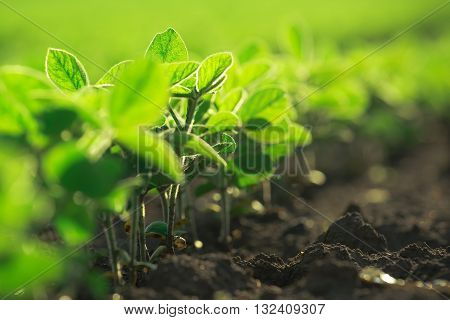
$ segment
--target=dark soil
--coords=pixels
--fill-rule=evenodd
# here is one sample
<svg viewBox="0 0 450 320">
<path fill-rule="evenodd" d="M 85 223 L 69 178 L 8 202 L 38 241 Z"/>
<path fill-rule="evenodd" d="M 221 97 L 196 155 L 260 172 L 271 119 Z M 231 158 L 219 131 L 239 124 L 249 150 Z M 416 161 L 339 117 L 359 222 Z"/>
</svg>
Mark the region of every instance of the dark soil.
<svg viewBox="0 0 450 320">
<path fill-rule="evenodd" d="M 232 224 L 233 241 L 230 250 L 224 250 L 217 242 L 219 223 L 217 213 L 205 212 L 197 214 L 197 224 L 205 247 L 197 252 L 192 245 L 182 253 L 164 257 L 159 261 L 157 270 L 149 273 L 137 288 L 125 288 L 122 293 L 128 299 L 315 299 L 446 299 L 450 297 L 450 231 L 449 192 L 450 188 L 449 143 L 442 134 L 435 138 L 430 138 L 417 148 L 394 160 L 390 159 L 384 163 L 383 170 L 388 173 L 374 178 L 367 174 L 372 169 L 366 168 L 353 179 L 331 178 L 325 186 L 296 189 L 284 183 L 274 183 L 272 191 L 274 206 L 263 214 L 248 214 L 235 217 Z M 298 198 L 306 194 L 308 199 Z M 288 189 L 292 194 L 287 194 L 284 189 Z"/>
</svg>

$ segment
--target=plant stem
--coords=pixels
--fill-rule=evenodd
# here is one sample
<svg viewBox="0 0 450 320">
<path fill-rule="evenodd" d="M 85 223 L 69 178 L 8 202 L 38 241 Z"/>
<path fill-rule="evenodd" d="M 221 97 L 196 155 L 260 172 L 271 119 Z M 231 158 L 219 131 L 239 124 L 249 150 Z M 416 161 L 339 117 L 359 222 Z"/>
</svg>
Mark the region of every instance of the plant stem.
<svg viewBox="0 0 450 320">
<path fill-rule="evenodd" d="M 197 97 L 192 97 L 188 99 L 188 105 L 187 109 L 186 120 L 184 130 L 188 133 L 190 133 L 192 131 L 192 127 L 193 125 L 195 112 L 198 99 Z"/>
<path fill-rule="evenodd" d="M 262 183 L 263 199 L 264 205 L 266 209 L 266 210 L 271 208 L 272 204 L 271 189 L 271 184 L 270 180 L 264 180 Z"/>
<path fill-rule="evenodd" d="M 175 214 L 176 200 L 179 187 L 179 185 L 171 185 L 169 192 L 169 200 L 168 221 L 168 230 L 166 242 L 166 246 L 168 250 L 169 253 L 174 254 L 174 250 L 173 235 L 175 220 Z"/>
<path fill-rule="evenodd" d="M 168 197 L 166 191 L 162 188 L 160 188 L 158 189 L 161 201 L 161 204 L 163 216 L 163 219 L 167 224 L 168 220 Z"/>
<path fill-rule="evenodd" d="M 171 106 L 168 106 L 169 111 L 176 124 L 178 129 L 181 130 L 182 130 L 183 127 L 180 120 L 178 116 Z"/>
<path fill-rule="evenodd" d="M 117 254 L 118 251 L 116 238 L 115 233 L 113 226 L 112 219 L 112 214 L 103 214 L 103 228 L 106 239 L 108 251 L 109 259 L 113 276 L 114 286 L 116 287 L 122 284 L 122 280 L 121 267 L 118 261 Z"/>
<path fill-rule="evenodd" d="M 185 193 L 184 191 L 185 199 L 185 216 L 189 217 L 189 221 L 191 226 L 191 230 L 193 238 L 194 241 L 199 240 L 196 222 L 194 213 L 192 209 L 193 208 L 192 199 L 190 188 L 185 188 Z"/>
<path fill-rule="evenodd" d="M 130 216 L 131 221 L 130 240 L 130 258 L 131 280 L 132 284 L 136 284 L 137 280 L 137 272 L 135 262 L 136 264 L 138 230 L 139 212 L 140 208 L 138 196 L 134 193 L 133 193 L 131 201 L 132 202 Z"/>
<path fill-rule="evenodd" d="M 220 241 L 226 244 L 229 242 L 230 236 L 230 216 L 228 196 L 227 189 L 227 178 L 225 174 L 225 170 L 222 169 L 219 174 L 220 183 L 221 205 L 222 210 L 221 213 L 221 228 Z"/>
<path fill-rule="evenodd" d="M 140 261 L 144 261 L 143 262 L 147 261 L 148 254 L 147 245 L 146 247 L 145 228 L 145 216 L 146 214 L 144 198 L 145 200 L 145 194 L 143 194 L 139 196 L 140 215 L 139 213 L 139 235 Z"/>
<path fill-rule="evenodd" d="M 180 186 L 178 190 L 177 205 L 177 209 L 179 213 L 179 217 L 181 221 L 182 220 L 186 219 L 186 188 L 182 188 L 180 184 Z"/>
</svg>

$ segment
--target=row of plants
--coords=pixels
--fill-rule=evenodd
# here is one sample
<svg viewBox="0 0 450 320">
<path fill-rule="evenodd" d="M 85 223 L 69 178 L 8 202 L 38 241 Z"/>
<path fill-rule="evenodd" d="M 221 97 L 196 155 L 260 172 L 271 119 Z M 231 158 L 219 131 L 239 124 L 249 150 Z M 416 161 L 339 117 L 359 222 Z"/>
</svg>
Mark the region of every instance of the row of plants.
<svg viewBox="0 0 450 320">
<path fill-rule="evenodd" d="M 173 254 L 176 248 L 182 249 L 186 246 L 181 230 L 175 230 L 176 219 L 187 219 L 182 201 L 190 201 L 181 195 L 194 178 L 203 174 L 207 181 L 200 189 L 215 188 L 221 192 L 223 201 L 221 217 L 222 225 L 220 240 L 226 244 L 230 238 L 230 216 L 227 190 L 230 185 L 251 186 L 271 176 L 276 159 L 292 152 L 296 146 L 309 143 L 310 133 L 287 115 L 273 120 L 275 113 L 288 107 L 290 102 L 284 90 L 274 81 L 261 81 L 269 70 L 267 64 L 256 64 L 250 68 L 238 65 L 231 53 L 225 52 L 210 55 L 200 62 L 189 60 L 188 51 L 181 37 L 171 28 L 155 36 L 143 59 L 121 62 L 114 66 L 98 81 L 92 81 L 82 63 L 71 53 L 58 49 L 49 49 L 45 62 L 46 74 L 20 67 L 4 67 L 1 72 L 2 104 L 2 134 L 10 140 L 36 164 L 35 172 L 30 172 L 29 182 L 36 191 L 45 195 L 49 213 L 48 218 L 67 247 L 80 245 L 91 238 L 99 221 L 103 225 L 114 282 L 117 286 L 123 283 L 122 270 L 125 266 L 130 274 L 129 282 L 136 283 L 140 271 L 152 269 L 155 258 L 165 252 Z M 158 193 L 163 205 L 164 221 L 154 221 L 146 226 L 146 202 L 152 193 Z M 118 247 L 114 225 L 118 216 L 129 226 L 129 248 Z M 3 244 L 17 237 L 19 226 L 26 235 L 28 224 L 21 220 L 15 228 L 8 228 Z M 151 256 L 146 244 L 147 235 L 164 239 Z M 19 250 L 9 252 L 19 258 L 25 255 Z M 10 256 L 11 268 L 17 267 Z M 3 287 L 6 293 L 12 285 Z"/>
<path fill-rule="evenodd" d="M 0 293 L 7 297 L 45 294 L 40 284 L 55 283 L 54 292 L 69 287 L 84 286 L 98 290 L 107 286 L 95 273 L 85 276 L 93 261 L 90 253 L 79 255 L 85 244 L 94 239 L 105 237 L 112 278 L 115 286 L 137 282 L 141 275 L 155 269 L 158 257 L 186 248 L 185 226 L 190 228 L 193 240 L 198 240 L 191 188 L 195 186 L 195 196 L 200 197 L 212 191 L 219 193 L 221 230 L 217 236 L 225 247 L 230 243 L 231 190 L 236 187 L 242 190 L 256 188 L 275 175 L 279 162 L 312 142 L 311 132 L 299 123 L 313 125 L 315 139 L 337 139 L 341 131 L 368 132 L 379 138 L 394 126 L 382 124 L 390 118 L 409 124 L 402 108 L 419 104 L 415 117 L 431 111 L 439 115 L 448 114 L 448 79 L 438 78 L 446 61 L 432 58 L 424 59 L 418 44 L 411 42 L 412 62 L 397 59 L 395 49 L 381 54 L 350 77 L 344 76 L 331 83 L 332 79 L 358 60 L 365 53 L 316 48 L 316 54 L 304 33 L 295 28 L 289 30 L 286 51 L 274 53 L 261 43 L 252 43 L 234 55 L 228 52 L 212 54 L 201 61 L 190 60 L 186 45 L 177 32 L 170 28 L 154 37 L 143 58 L 121 62 L 111 67 L 97 82 L 90 78 L 84 66 L 74 54 L 61 49 L 49 49 L 45 63 L 45 73 L 23 67 L 8 66 L 0 68 L 0 147 L 3 165 L 0 169 L 1 250 Z M 162 203 L 163 220 L 151 221 L 146 218 L 148 204 L 157 199 Z M 119 245 L 115 227 L 123 221 L 129 234 L 129 244 Z M 429 45 L 436 49 L 436 57 L 449 46 L 446 41 Z M 147 237 L 159 238 L 159 247 L 147 248 Z M 402 76 L 412 72 L 411 63 L 422 62 L 420 68 L 414 69 L 414 79 Z M 49 241 L 42 230 L 52 229 L 53 238 Z M 418 84 L 417 77 L 424 80 L 419 87 L 409 87 Z M 401 129 L 393 134 L 404 134 Z"/>
</svg>

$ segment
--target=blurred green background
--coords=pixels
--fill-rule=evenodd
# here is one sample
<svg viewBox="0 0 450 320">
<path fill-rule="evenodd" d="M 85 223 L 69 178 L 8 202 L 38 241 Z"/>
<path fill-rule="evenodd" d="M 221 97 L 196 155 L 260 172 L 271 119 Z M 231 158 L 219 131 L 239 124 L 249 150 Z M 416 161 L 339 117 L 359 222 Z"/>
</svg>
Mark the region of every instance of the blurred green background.
<svg viewBox="0 0 450 320">
<path fill-rule="evenodd" d="M 103 67 L 107 67 L 118 61 L 141 56 L 154 34 L 172 26 L 181 33 L 191 51 L 202 55 L 219 50 L 235 50 L 248 41 L 260 38 L 266 40 L 275 48 L 280 45 L 284 28 L 290 24 L 301 24 L 311 31 L 316 40 L 332 40 L 342 47 L 368 40 L 380 43 L 447 1 L 439 0 L 372 0 L 368 1 L 348 0 L 337 1 L 329 0 L 306 1 L 292 0 L 269 1 L 265 0 L 191 1 L 172 0 L 160 1 L 130 0 L 126 1 L 92 0 L 65 1 L 55 0 L 1 0 L 0 5 L 0 64 L 25 64 L 42 69 L 47 47 L 65 47 L 63 45 L 22 17 L 5 6 L 5 2 L 18 12 Z M 429 37 L 449 30 L 450 11 L 448 6 L 407 35 L 417 34 Z M 98 75 L 102 72 L 82 58 L 92 75 Z"/>
</svg>

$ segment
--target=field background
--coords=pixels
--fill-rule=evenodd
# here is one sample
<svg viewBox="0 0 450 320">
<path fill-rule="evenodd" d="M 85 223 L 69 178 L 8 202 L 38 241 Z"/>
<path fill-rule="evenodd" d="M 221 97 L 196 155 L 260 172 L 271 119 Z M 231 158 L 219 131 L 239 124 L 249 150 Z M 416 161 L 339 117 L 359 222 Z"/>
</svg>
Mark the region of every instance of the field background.
<svg viewBox="0 0 450 320">
<path fill-rule="evenodd" d="M 302 24 L 312 32 L 316 40 L 324 41 L 331 40 L 342 47 L 368 40 L 380 43 L 420 18 L 445 1 L 441 0 L 382 0 L 372 1 L 348 0 L 338 1 L 324 0 L 310 1 L 288 0 L 269 1 L 265 0 L 191 1 L 172 0 L 168 1 L 155 1 L 133 0 L 124 1 L 94 0 L 62 1 L 58 0 L 6 0 L 7 4 L 104 68 L 118 61 L 141 56 L 154 34 L 172 26 L 181 33 L 189 48 L 194 54 L 203 55 L 219 50 L 235 50 L 249 40 L 262 38 L 275 48 L 283 42 L 283 30 L 290 24 Z M 66 47 L 5 6 L 2 0 L 0 4 L 0 64 L 24 64 L 42 69 L 47 47 Z M 437 33 L 449 32 L 450 8 L 446 7 L 408 35 L 429 37 Z M 101 74 L 100 70 L 82 59 L 93 76 Z"/>
</svg>

